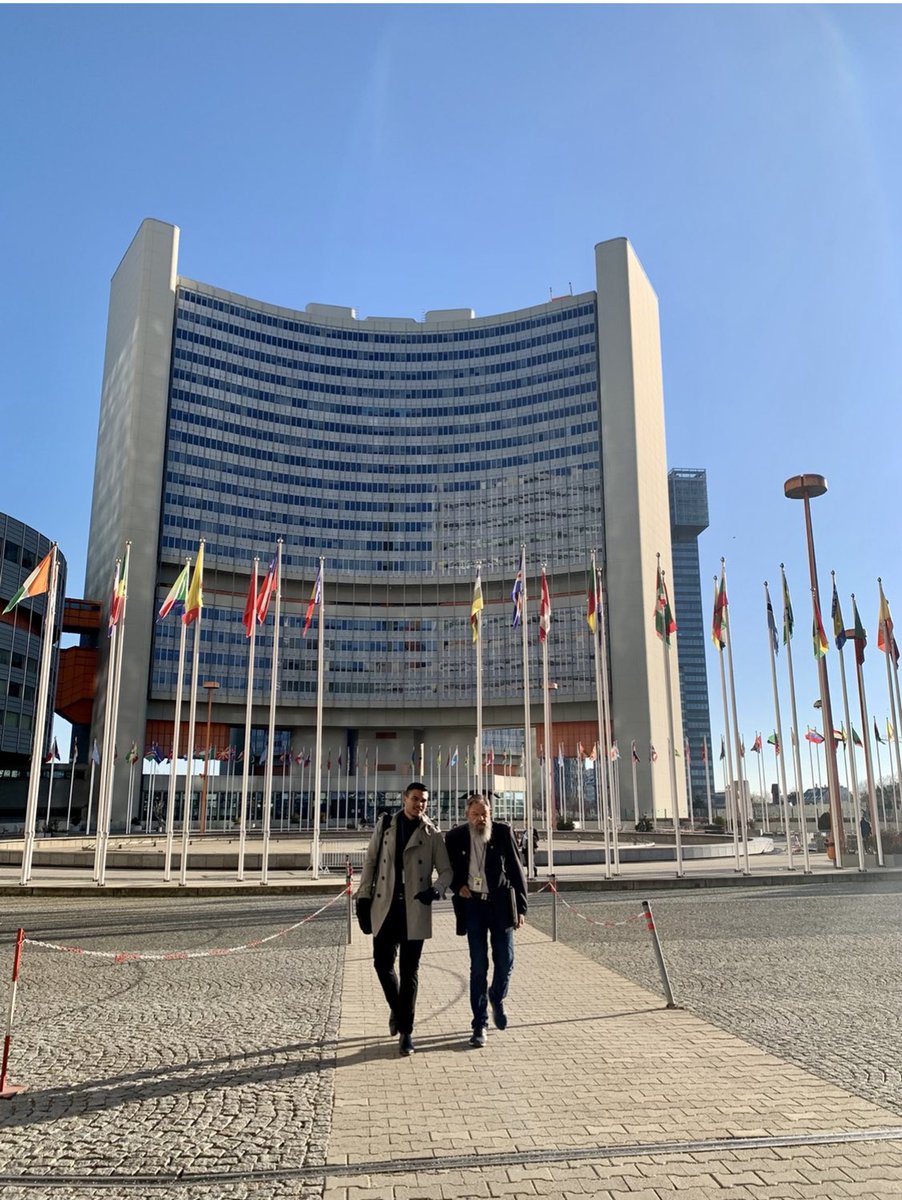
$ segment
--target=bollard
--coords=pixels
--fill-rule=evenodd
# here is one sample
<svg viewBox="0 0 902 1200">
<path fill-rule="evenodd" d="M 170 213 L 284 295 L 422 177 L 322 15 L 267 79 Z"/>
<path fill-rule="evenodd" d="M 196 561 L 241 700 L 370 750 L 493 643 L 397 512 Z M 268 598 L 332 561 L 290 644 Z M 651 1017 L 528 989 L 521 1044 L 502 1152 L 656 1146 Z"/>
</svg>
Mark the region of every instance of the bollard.
<svg viewBox="0 0 902 1200">
<path fill-rule="evenodd" d="M 0 1099 L 8 1098 L 25 1090 L 24 1086 L 7 1084 L 7 1077 L 11 1040 L 12 1027 L 15 1008 L 17 983 L 25 935 L 24 929 L 19 928 L 17 932 L 6 1029 L 3 1046 L 2 1063 L 0 1067 Z"/>
<path fill-rule="evenodd" d="M 676 1008 L 673 994 L 650 906 L 647 901 L 642 901 L 642 907 L 646 917 L 647 927 L 651 935 L 654 952 L 658 965 L 667 1002 L 666 1007 L 670 1009 Z"/>
<path fill-rule="evenodd" d="M 347 944 L 350 945 L 352 941 L 353 927 L 353 909 L 352 886 L 353 869 L 350 859 L 346 859 L 346 882 L 347 904 Z"/>
<path fill-rule="evenodd" d="M 557 899 L 556 876 L 552 874 L 550 880 L 552 895 L 552 938 L 553 942 L 557 942 Z"/>
</svg>

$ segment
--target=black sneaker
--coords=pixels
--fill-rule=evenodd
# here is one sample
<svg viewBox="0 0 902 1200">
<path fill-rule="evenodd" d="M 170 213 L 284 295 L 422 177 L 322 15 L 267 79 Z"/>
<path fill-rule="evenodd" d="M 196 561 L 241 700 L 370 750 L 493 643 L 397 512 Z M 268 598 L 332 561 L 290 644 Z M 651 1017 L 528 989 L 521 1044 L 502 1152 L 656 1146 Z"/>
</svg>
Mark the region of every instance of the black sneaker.
<svg viewBox="0 0 902 1200">
<path fill-rule="evenodd" d="M 490 1002 L 493 1022 L 496 1028 L 502 1031 L 507 1028 L 508 1020 L 502 1002 Z"/>
<path fill-rule="evenodd" d="M 415 1048 L 411 1034 L 401 1034 L 399 1042 L 399 1053 L 403 1056 L 410 1056 L 415 1052 Z"/>
<path fill-rule="evenodd" d="M 398 1036 L 398 1029 L 396 1017 L 392 1011 L 389 1017 L 389 1021 L 388 1023 L 390 1034 L 393 1037 Z"/>
<path fill-rule="evenodd" d="M 483 1026 L 474 1030 L 469 1040 L 469 1045 L 474 1048 L 484 1048 L 487 1042 L 487 1028 Z"/>
</svg>

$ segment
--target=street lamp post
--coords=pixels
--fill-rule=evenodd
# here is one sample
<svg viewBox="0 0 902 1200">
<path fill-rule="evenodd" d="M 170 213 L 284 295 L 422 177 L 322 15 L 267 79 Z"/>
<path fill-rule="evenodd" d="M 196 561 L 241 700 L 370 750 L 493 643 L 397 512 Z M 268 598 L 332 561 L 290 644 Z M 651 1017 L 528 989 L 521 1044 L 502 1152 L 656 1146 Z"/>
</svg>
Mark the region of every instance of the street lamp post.
<svg viewBox="0 0 902 1200">
<path fill-rule="evenodd" d="M 825 754 L 831 823 L 835 852 L 835 867 L 842 868 L 842 852 L 844 848 L 844 836 L 835 740 L 833 736 L 834 728 L 825 655 L 817 659 L 818 673 L 826 750 Z M 804 474 L 789 478 L 784 484 L 784 493 L 787 498 L 803 500 L 813 609 L 814 613 L 820 614 L 821 610 L 810 508 L 810 500 L 826 493 L 828 484 L 823 476 L 815 474 Z"/>
<path fill-rule="evenodd" d="M 219 682 L 211 681 L 205 681 L 202 686 L 207 692 L 208 697 L 204 767 L 202 782 L 199 822 L 199 831 L 201 835 L 205 834 L 209 769 L 211 724 L 213 692 L 220 687 Z"/>
</svg>

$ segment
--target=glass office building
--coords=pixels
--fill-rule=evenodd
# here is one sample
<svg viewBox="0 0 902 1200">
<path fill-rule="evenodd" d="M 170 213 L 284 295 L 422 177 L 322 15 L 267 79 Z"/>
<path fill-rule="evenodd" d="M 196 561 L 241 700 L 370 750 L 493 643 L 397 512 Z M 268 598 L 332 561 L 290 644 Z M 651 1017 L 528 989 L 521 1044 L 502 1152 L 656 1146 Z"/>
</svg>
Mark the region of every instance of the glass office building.
<svg viewBox="0 0 902 1200">
<path fill-rule="evenodd" d="M 539 573 L 545 565 L 554 604 L 549 666 L 554 684 L 554 739 L 565 744 L 595 713 L 593 651 L 585 620 L 585 573 L 593 549 L 607 568 L 614 736 L 664 740 L 661 659 L 636 615 L 653 607 L 656 552 L 671 560 L 657 303 L 632 250 L 623 238 L 596 246 L 596 290 L 491 317 L 457 309 L 428 311 L 423 319 L 360 317 L 351 309 L 309 303 L 299 312 L 240 296 L 177 274 L 178 229 L 145 220 L 113 280 L 86 586 L 88 596 L 105 596 L 125 539 L 132 540 L 128 630 L 132 645 L 121 693 L 119 742 L 170 745 L 179 645 L 177 621 L 155 621 L 155 612 L 184 562 L 205 542 L 204 599 L 197 683 L 215 681 L 213 743 L 243 748 L 248 652 L 242 618 L 254 558 L 262 575 L 282 540 L 283 585 L 278 672 L 278 745 L 295 752 L 310 745 L 317 692 L 317 629 L 303 635 L 309 596 L 321 558 L 324 569 L 325 746 L 346 765 L 378 750 L 384 788 L 403 787 L 423 745 L 433 758 L 473 744 L 475 660 L 469 620 L 476 571 L 482 578 L 484 726 L 502 743 L 524 723 L 520 632 L 511 627 L 511 589 L 525 545 L 529 599 L 532 725 L 541 725 L 542 680 L 536 624 Z M 265 726 L 272 669 L 273 615 L 258 629 L 253 690 L 255 740 Z"/>
</svg>

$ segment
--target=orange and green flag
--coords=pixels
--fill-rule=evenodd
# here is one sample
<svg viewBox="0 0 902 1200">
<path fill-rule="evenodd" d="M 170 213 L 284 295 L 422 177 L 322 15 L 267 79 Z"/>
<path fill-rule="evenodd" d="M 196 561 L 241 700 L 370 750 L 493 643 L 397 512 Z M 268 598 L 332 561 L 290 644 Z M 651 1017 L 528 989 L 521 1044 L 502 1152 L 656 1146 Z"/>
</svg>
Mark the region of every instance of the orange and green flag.
<svg viewBox="0 0 902 1200">
<path fill-rule="evenodd" d="M 9 613 L 23 600 L 47 593 L 49 589 L 49 583 L 51 563 L 56 548 L 55 544 L 48 553 L 29 575 L 15 594 L 8 603 L 3 611 L 3 615 Z"/>
</svg>

